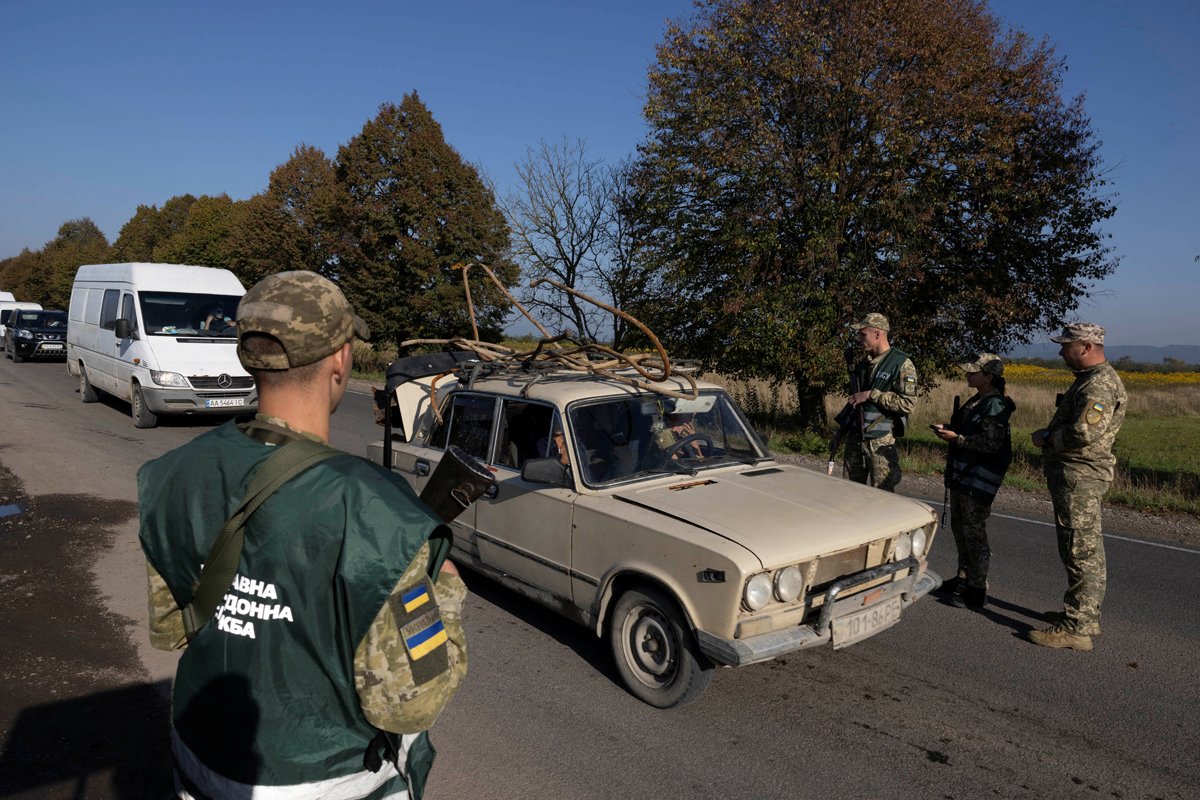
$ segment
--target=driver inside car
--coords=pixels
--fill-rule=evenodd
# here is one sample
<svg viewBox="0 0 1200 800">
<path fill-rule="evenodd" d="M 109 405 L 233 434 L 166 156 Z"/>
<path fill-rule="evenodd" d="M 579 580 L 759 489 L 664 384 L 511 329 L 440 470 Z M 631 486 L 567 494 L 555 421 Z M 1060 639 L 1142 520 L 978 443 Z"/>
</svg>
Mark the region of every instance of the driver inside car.
<svg viewBox="0 0 1200 800">
<path fill-rule="evenodd" d="M 696 434 L 695 415 L 690 413 L 666 413 L 663 418 L 663 429 L 655 434 L 655 442 L 662 452 L 669 452 L 676 444 Z M 698 438 L 681 449 L 686 457 L 700 459 L 704 458 L 702 443 Z M 680 458 L 681 452 L 676 452 L 671 455 L 676 461 Z"/>
</svg>

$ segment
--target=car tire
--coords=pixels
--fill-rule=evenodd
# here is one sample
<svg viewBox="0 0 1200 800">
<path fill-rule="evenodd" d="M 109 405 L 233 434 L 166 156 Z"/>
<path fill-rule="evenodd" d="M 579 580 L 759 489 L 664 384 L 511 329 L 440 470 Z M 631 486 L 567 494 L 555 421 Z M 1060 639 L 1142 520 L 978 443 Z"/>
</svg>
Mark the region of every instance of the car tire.
<svg viewBox="0 0 1200 800">
<path fill-rule="evenodd" d="M 131 404 L 131 412 L 136 429 L 147 429 L 156 427 L 158 423 L 158 416 L 149 409 L 145 401 L 140 384 L 134 383 Z"/>
<path fill-rule="evenodd" d="M 13 347 L 10 352 L 10 356 L 14 363 L 21 363 L 26 359 L 17 352 L 15 347 Z"/>
<path fill-rule="evenodd" d="M 4 347 L 5 356 L 10 359 L 12 358 L 12 352 L 9 347 L 7 340 Z"/>
<path fill-rule="evenodd" d="M 79 364 L 79 392 L 82 403 L 92 403 L 97 402 L 98 396 L 95 388 L 91 385 L 86 373 L 86 369 L 82 363 Z"/>
<path fill-rule="evenodd" d="M 643 587 L 627 591 L 616 601 L 609 628 L 609 641 L 617 671 L 631 693 L 648 704 L 660 708 L 668 708 L 689 703 L 698 697 L 711 681 L 715 667 L 700 651 L 693 634 L 677 604 L 668 596 L 654 588 Z"/>
</svg>

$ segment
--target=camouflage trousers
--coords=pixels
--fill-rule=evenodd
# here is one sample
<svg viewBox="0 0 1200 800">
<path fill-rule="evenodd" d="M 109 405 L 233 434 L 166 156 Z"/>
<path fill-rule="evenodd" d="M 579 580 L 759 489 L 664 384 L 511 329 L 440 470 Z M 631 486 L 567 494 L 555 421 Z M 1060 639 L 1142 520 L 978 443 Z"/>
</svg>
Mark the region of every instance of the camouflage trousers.
<svg viewBox="0 0 1200 800">
<path fill-rule="evenodd" d="M 1054 510 L 1059 553 L 1066 570 L 1068 587 L 1063 598 L 1065 621 L 1062 626 L 1065 630 L 1080 635 L 1096 635 L 1100 633 L 1100 611 L 1106 588 L 1106 561 L 1101 529 L 1101 499 L 1110 486 L 1109 482 L 1076 478 L 1048 473 L 1048 483 Z"/>
<path fill-rule="evenodd" d="M 843 468 L 843 477 L 852 481 L 864 484 L 869 484 L 869 478 L 874 477 L 873 485 L 877 488 L 892 492 L 901 479 L 901 474 L 898 452 L 893 435 L 889 434 L 885 436 L 867 441 L 869 457 L 864 454 L 861 440 L 852 435 L 847 437 Z"/>
<path fill-rule="evenodd" d="M 986 589 L 990 557 L 990 549 L 987 537 L 986 522 L 991 510 L 991 501 L 982 501 L 965 492 L 951 490 L 950 495 L 950 507 L 951 527 L 958 554 L 958 575 L 966 574 L 966 586 Z"/>
</svg>

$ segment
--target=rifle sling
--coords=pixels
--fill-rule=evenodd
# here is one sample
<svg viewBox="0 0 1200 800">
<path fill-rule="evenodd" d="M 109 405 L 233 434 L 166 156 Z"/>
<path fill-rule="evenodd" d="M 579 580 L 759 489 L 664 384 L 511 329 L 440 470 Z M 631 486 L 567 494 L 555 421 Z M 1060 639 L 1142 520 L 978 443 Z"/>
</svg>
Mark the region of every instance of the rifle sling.
<svg viewBox="0 0 1200 800">
<path fill-rule="evenodd" d="M 232 582 L 239 564 L 243 547 L 246 522 L 256 509 L 281 486 L 313 465 L 341 453 L 327 445 L 307 439 L 295 438 L 281 446 L 258 466 L 252 475 L 241 503 L 224 525 L 213 543 L 196 584 L 192 600 L 182 611 L 186 634 L 189 641 L 211 617 L 220 604 L 226 591 Z"/>
</svg>

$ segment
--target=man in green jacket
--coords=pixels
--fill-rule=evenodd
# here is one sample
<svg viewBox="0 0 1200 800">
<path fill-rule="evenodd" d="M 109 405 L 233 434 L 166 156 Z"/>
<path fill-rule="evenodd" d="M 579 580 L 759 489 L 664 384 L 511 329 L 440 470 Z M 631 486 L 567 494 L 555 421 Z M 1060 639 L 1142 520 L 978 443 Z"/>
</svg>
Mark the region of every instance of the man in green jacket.
<svg viewBox="0 0 1200 800">
<path fill-rule="evenodd" d="M 901 475 L 896 439 L 904 434 L 903 428 L 915 405 L 917 394 L 917 375 L 914 365 L 906 354 L 889 344 L 890 324 L 884 314 L 870 313 L 852 326 L 866 355 L 853 367 L 858 391 L 851 395 L 839 419 L 846 422 L 844 475 L 850 480 L 894 492 Z"/>
<path fill-rule="evenodd" d="M 1126 414 L 1127 394 L 1119 376 L 1104 355 L 1104 327 L 1086 322 L 1067 325 L 1059 336 L 1051 336 L 1052 341 L 1061 344 L 1060 356 L 1075 373 L 1074 383 L 1058 400 L 1057 409 L 1048 427 L 1032 433 L 1033 444 L 1043 449 L 1045 471 L 1054 509 L 1059 552 L 1067 572 L 1068 587 L 1063 599 L 1064 611 L 1047 614 L 1052 627 L 1029 632 L 1030 641 L 1043 646 L 1088 651 L 1093 647 L 1092 637 L 1100 633 L 1100 610 L 1106 587 L 1106 566 L 1101 527 L 1101 499 L 1112 483 L 1116 459 L 1111 448 Z"/>
<path fill-rule="evenodd" d="M 191 609 L 202 570 L 218 532 L 241 502 L 252 474 L 271 454 L 296 439 L 328 443 L 331 417 L 345 394 L 352 368 L 351 340 L 370 334 L 336 285 L 312 272 L 286 272 L 268 277 L 248 291 L 238 306 L 238 355 L 260 388 L 260 414 L 249 424 L 228 423 L 143 466 L 139 472 L 140 539 L 148 561 L 152 644 L 165 649 L 184 647 L 174 686 L 172 751 L 179 798 L 308 797 L 337 798 L 418 798 L 434 755 L 426 732 L 466 675 L 466 652 L 460 613 L 467 590 L 448 560 L 449 532 L 400 477 L 359 457 L 338 453 L 306 469 L 276 489 L 248 519 L 236 573 L 215 613 L 188 637 L 182 609 Z"/>
</svg>

